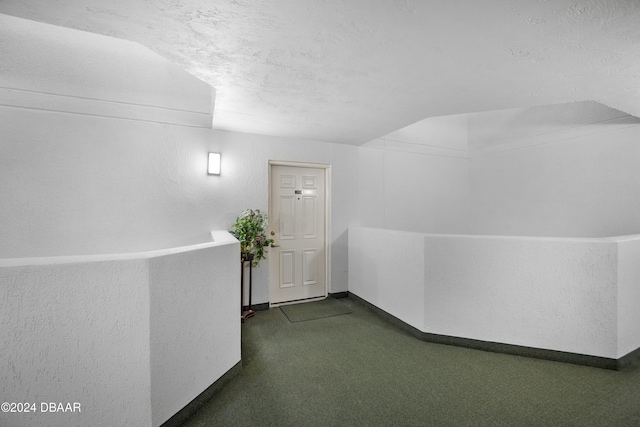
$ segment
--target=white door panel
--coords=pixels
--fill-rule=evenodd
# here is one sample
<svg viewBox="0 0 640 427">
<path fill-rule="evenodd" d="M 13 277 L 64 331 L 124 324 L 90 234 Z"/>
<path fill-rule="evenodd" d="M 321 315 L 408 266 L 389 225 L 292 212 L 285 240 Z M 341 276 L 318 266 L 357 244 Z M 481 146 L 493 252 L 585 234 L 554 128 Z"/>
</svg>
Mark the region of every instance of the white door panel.
<svg viewBox="0 0 640 427">
<path fill-rule="evenodd" d="M 285 251 L 280 249 L 280 275 L 279 273 L 280 280 L 279 287 L 282 288 L 292 287 L 295 286 L 295 252 L 289 250 Z"/>
<path fill-rule="evenodd" d="M 302 284 L 305 286 L 313 285 L 317 284 L 317 249 L 307 249 L 302 252 L 303 256 L 303 280 Z"/>
<path fill-rule="evenodd" d="M 317 221 L 316 215 L 317 207 L 317 198 L 314 196 L 302 196 L 302 204 L 303 208 L 302 213 L 302 219 L 303 223 L 302 230 L 302 239 L 317 239 L 317 229 L 316 231 Z"/>
<path fill-rule="evenodd" d="M 280 204 L 279 219 L 280 233 L 279 238 L 283 240 L 295 240 L 295 233 L 296 205 L 294 196 L 279 196 L 279 206 Z"/>
<path fill-rule="evenodd" d="M 276 246 L 269 249 L 270 288 L 270 301 L 272 305 L 294 301 L 326 296 L 326 257 L 325 226 L 326 206 L 325 169 L 275 165 L 271 166 L 270 233 Z"/>
</svg>

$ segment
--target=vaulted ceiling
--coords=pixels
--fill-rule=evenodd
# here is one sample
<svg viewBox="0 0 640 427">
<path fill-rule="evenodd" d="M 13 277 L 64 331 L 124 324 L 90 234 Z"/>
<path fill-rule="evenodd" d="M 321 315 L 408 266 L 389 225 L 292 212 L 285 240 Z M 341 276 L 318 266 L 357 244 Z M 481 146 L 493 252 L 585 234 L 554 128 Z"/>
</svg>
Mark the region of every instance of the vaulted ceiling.
<svg viewBox="0 0 640 427">
<path fill-rule="evenodd" d="M 356 144 L 361 144 L 428 117 L 591 100 L 640 117 L 640 2 L 634 0 L 495 0 L 484 2 L 473 0 L 180 0 L 1 0 L 1 13 L 139 42 L 217 88 L 213 127 L 219 129 Z"/>
</svg>

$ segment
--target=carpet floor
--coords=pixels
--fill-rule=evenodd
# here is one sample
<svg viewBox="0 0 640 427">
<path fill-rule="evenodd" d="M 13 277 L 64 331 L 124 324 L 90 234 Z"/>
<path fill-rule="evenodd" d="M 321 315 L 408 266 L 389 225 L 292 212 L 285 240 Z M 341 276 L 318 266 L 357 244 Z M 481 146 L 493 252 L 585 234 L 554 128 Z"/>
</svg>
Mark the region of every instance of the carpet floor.
<svg viewBox="0 0 640 427">
<path fill-rule="evenodd" d="M 314 320 L 341 315 L 350 314 L 351 310 L 348 306 L 344 304 L 338 299 L 329 297 L 322 300 L 306 303 L 288 305 L 279 307 L 291 323 Z"/>
<path fill-rule="evenodd" d="M 620 372 L 423 342 L 390 324 L 349 298 L 340 300 L 351 310 L 351 314 L 291 324 L 280 309 L 261 311 L 242 325 L 242 350 L 243 368 L 238 376 L 208 402 L 183 425 L 190 427 L 203 426 L 562 426 L 640 426 L 640 367 L 634 365 Z"/>
</svg>

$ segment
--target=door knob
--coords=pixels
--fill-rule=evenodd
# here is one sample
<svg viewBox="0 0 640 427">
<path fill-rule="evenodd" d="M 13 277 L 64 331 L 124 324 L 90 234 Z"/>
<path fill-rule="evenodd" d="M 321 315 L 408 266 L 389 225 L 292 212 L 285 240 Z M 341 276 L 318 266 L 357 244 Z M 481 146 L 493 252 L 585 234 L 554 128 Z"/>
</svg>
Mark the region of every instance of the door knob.
<svg viewBox="0 0 640 427">
<path fill-rule="evenodd" d="M 273 232 L 272 230 L 270 233 L 271 236 L 274 236 L 275 234 L 274 230 Z"/>
</svg>

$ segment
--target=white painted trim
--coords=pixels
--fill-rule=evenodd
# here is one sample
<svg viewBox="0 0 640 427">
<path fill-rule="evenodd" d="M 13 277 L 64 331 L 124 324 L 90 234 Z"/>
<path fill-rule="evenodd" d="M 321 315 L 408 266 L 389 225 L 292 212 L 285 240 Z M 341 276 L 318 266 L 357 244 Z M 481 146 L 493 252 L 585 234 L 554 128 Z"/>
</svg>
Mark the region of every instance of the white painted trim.
<svg viewBox="0 0 640 427">
<path fill-rule="evenodd" d="M 191 245 L 141 252 L 132 252 L 108 254 L 71 255 L 55 256 L 20 258 L 8 258 L 0 259 L 0 268 L 11 267 L 50 265 L 77 264 L 97 262 L 149 259 L 161 257 L 213 247 L 221 246 L 238 243 L 237 239 L 225 230 L 212 230 L 210 233 L 212 241 L 199 243 Z"/>
<path fill-rule="evenodd" d="M 194 111 L 150 105 L 138 104 L 114 100 L 91 98 L 68 95 L 25 90 L 12 88 L 0 87 L 0 106 L 24 109 L 54 112 L 68 114 L 157 123 L 190 127 L 211 128 L 212 118 L 212 111 Z"/>
<path fill-rule="evenodd" d="M 271 166 L 286 166 L 306 168 L 330 169 L 332 165 L 325 164 L 321 164 L 305 162 L 278 161 L 269 160 L 269 171 L 271 170 Z"/>
<path fill-rule="evenodd" d="M 331 164 L 320 164 L 305 162 L 298 162 L 269 160 L 268 165 L 268 212 L 271 213 L 271 170 L 272 166 L 285 166 L 305 168 L 325 169 L 325 293 L 323 297 L 314 298 L 308 300 L 309 302 L 326 298 L 331 287 Z M 271 274 L 269 274 L 268 292 L 269 294 L 269 307 L 276 307 L 280 305 L 285 305 L 288 303 L 271 303 Z"/>
</svg>

